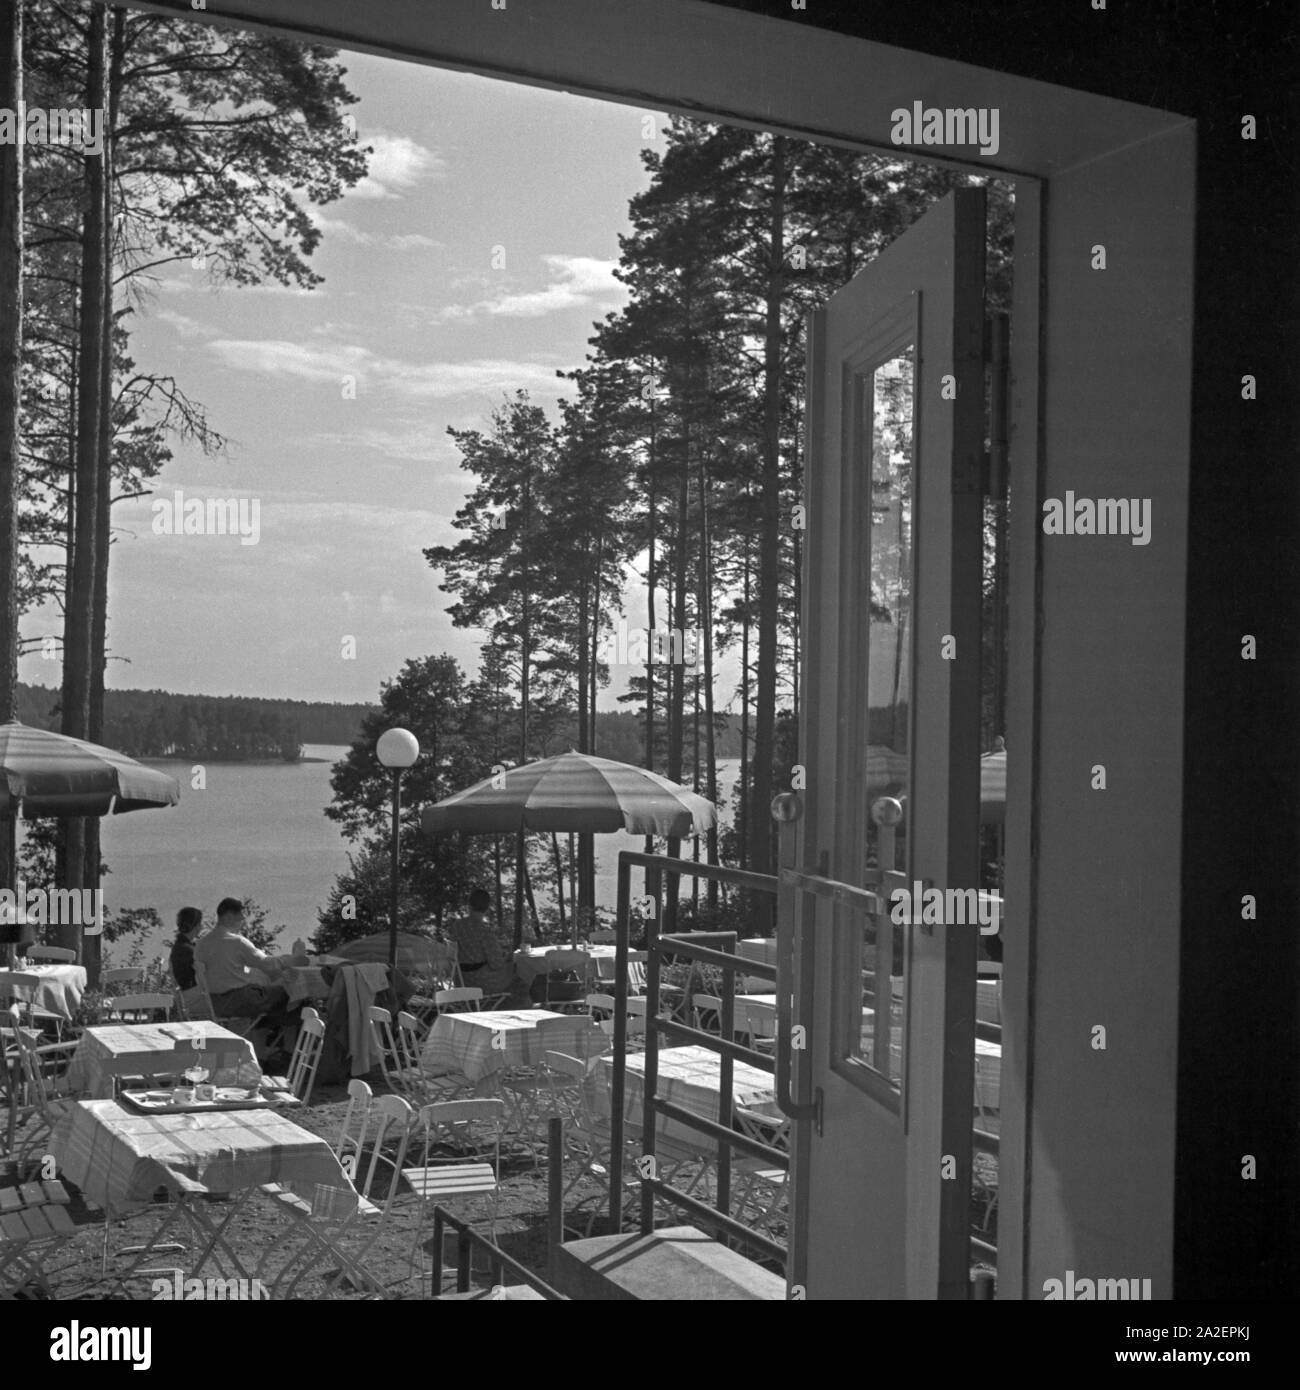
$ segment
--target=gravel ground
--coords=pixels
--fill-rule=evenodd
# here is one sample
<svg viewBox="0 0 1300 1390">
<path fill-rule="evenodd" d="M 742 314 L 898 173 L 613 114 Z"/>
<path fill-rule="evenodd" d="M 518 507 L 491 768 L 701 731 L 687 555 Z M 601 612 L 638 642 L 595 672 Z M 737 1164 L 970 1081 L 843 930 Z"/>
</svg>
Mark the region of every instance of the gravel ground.
<svg viewBox="0 0 1300 1390">
<path fill-rule="evenodd" d="M 130 1260 L 113 1252 L 146 1242 L 164 1216 L 159 1207 L 107 1224 L 108 1272 L 100 1273 L 106 1226 L 101 1213 L 86 1208 L 74 1191 L 71 1214 L 80 1228 L 77 1235 L 47 1260 L 45 1274 L 55 1299 L 151 1299 L 153 1278 L 172 1278 L 172 1268 L 187 1276 L 194 1253 L 161 1253 L 149 1260 L 150 1275 L 138 1275 L 127 1281 L 115 1276 Z M 519 1151 L 504 1158 L 496 1238 L 504 1251 L 544 1278 L 547 1250 L 547 1177 L 545 1164 Z M 399 1196 L 382 1235 L 366 1256 L 365 1265 L 383 1282 L 389 1298 L 428 1299 L 431 1291 L 431 1213 L 408 1191 Z M 269 1270 L 279 1269 L 279 1244 L 295 1224 L 271 1199 L 258 1195 L 233 1218 L 223 1237 L 250 1273 L 269 1251 Z M 311 1105 L 293 1113 L 296 1123 L 334 1141 L 346 1107 L 346 1087 L 317 1087 Z M 568 1238 L 586 1233 L 588 1213 L 604 1210 L 605 1188 L 594 1177 L 578 1185 L 565 1202 L 571 1225 Z M 326 1282 L 333 1266 L 326 1263 L 301 1282 L 293 1294 L 297 1300 L 360 1299 L 368 1296 L 346 1283 Z M 996 1178 L 995 1162 L 976 1154 L 975 1229 L 979 1231 Z M 486 1231 L 491 1207 L 485 1198 L 448 1202 L 449 1208 Z M 983 1238 L 996 1244 L 997 1212 L 994 1206 Z M 442 1291 L 454 1289 L 450 1241 Z M 475 1271 L 474 1286 L 487 1287 L 491 1281 L 486 1269 Z M 378 1094 L 385 1089 L 377 1074 L 368 1079 Z M 600 1235 L 608 1225 L 601 1216 L 591 1230 Z M 780 1225 L 770 1233 L 780 1240 L 787 1234 Z M 505 1283 L 517 1282 L 507 1273 Z M 220 1219 L 220 1205 L 212 1213 Z"/>
</svg>

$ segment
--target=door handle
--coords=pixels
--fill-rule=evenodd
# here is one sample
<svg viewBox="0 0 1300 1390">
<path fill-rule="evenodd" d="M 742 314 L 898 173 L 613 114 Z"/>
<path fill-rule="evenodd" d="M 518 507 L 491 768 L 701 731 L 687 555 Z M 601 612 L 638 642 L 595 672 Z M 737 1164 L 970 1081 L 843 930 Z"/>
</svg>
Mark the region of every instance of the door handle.
<svg viewBox="0 0 1300 1390">
<path fill-rule="evenodd" d="M 796 793 L 782 793 L 772 800 L 772 814 L 779 824 L 777 931 L 777 1002 L 776 1099 L 781 1112 L 793 1121 L 812 1121 L 820 1137 L 823 1126 L 822 1092 L 819 1087 L 811 1100 L 795 1097 L 793 1083 L 793 1051 L 792 984 L 796 978 L 794 914 L 798 890 L 782 871 L 793 867 L 796 849 L 795 825 L 802 812 L 801 800 Z M 802 1008 L 806 1017 L 809 1012 L 805 1007 L 811 987 L 810 970 L 801 970 L 798 976 Z"/>
</svg>

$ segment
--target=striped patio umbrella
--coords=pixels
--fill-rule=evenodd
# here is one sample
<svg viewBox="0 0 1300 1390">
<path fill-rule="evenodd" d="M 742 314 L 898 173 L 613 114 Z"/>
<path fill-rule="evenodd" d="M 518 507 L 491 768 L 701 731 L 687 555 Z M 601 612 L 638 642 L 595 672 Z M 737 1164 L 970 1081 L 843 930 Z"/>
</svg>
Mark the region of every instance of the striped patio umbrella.
<svg viewBox="0 0 1300 1390">
<path fill-rule="evenodd" d="M 981 759 L 981 822 L 987 824 L 1001 824 L 1005 817 L 1007 754 L 1004 750 L 983 755 Z"/>
<path fill-rule="evenodd" d="M 179 784 L 174 778 L 150 768 L 119 752 L 79 739 L 13 722 L 0 725 L 0 816 L 16 816 L 20 804 L 24 818 L 99 816 L 177 804 L 180 798 Z"/>
<path fill-rule="evenodd" d="M 99 816 L 177 804 L 181 796 L 177 780 L 106 747 L 12 721 L 0 725 L 0 821 L 10 841 L 10 865 L 16 867 L 16 831 L 18 818 Z"/>
<path fill-rule="evenodd" d="M 523 765 L 486 779 L 421 811 L 424 832 L 513 833 L 523 830 L 592 833 L 626 832 L 676 838 L 706 831 L 716 823 L 716 810 L 710 801 L 645 769 L 591 755 L 573 752 Z"/>
</svg>

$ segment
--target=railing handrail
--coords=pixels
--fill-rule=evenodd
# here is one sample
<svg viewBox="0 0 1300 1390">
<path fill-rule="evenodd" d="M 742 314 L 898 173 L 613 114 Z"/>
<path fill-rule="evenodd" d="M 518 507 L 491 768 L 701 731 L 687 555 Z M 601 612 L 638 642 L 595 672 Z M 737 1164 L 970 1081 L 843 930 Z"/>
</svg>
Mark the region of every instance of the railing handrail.
<svg viewBox="0 0 1300 1390">
<path fill-rule="evenodd" d="M 491 1268 L 494 1285 L 499 1282 L 497 1275 L 503 1269 L 508 1269 L 549 1301 L 568 1301 L 566 1296 L 462 1219 L 441 1205 L 435 1205 L 433 1214 L 434 1236 L 433 1268 L 434 1298 L 440 1297 L 443 1253 L 443 1227 L 448 1224 L 457 1233 L 459 1255 L 463 1263 L 457 1270 L 458 1292 L 468 1292 L 469 1267 L 463 1261 L 475 1245 L 487 1250 L 492 1260 Z"/>
<path fill-rule="evenodd" d="M 619 855 L 620 863 L 649 868 L 657 868 L 664 873 L 685 875 L 715 880 L 761 891 L 776 892 L 777 876 L 667 856 L 648 854 L 642 851 L 623 850 Z"/>
<path fill-rule="evenodd" d="M 665 944 L 660 946 L 662 953 L 685 957 L 707 964 L 713 964 L 723 969 L 776 981 L 777 971 L 775 966 L 766 962 L 753 961 L 748 958 L 694 943 L 684 933 L 658 938 Z M 751 965 L 757 968 L 750 971 Z"/>
</svg>

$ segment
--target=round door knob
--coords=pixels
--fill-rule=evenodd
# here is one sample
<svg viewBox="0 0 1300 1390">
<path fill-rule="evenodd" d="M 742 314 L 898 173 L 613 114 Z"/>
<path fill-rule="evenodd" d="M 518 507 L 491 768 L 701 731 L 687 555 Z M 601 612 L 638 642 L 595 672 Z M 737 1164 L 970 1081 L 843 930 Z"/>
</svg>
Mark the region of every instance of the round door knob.
<svg viewBox="0 0 1300 1390">
<path fill-rule="evenodd" d="M 903 818 L 903 808 L 901 803 L 898 799 L 891 797 L 880 797 L 873 802 L 869 812 L 873 821 L 876 825 L 893 827 L 900 824 Z"/>
<path fill-rule="evenodd" d="M 782 823 L 788 823 L 796 821 L 801 815 L 802 805 L 801 798 L 794 792 L 783 792 L 774 797 L 771 804 L 771 814 L 773 819 Z"/>
</svg>

